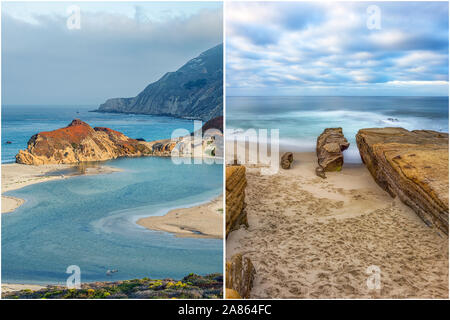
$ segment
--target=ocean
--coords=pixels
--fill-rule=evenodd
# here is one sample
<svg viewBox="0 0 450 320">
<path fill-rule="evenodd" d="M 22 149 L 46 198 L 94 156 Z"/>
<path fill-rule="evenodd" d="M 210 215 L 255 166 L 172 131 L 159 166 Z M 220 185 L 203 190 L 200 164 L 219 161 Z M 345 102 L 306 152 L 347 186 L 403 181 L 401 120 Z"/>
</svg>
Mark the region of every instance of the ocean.
<svg viewBox="0 0 450 320">
<path fill-rule="evenodd" d="M 350 143 L 349 149 L 344 152 L 344 161 L 350 163 L 357 163 L 361 162 L 355 139 L 358 129 L 376 127 L 402 127 L 409 130 L 420 129 L 428 129 L 443 132 L 448 132 L 448 97 L 330 97 L 324 96 L 306 97 L 227 97 L 226 116 L 227 140 L 234 134 L 238 134 L 251 128 L 258 129 L 279 129 L 280 149 L 287 151 L 315 151 L 316 142 L 317 138 L 325 128 L 336 127 L 342 127 L 345 136 Z"/>
<path fill-rule="evenodd" d="M 168 158 L 143 157 L 139 158 L 122 158 L 104 162 L 105 165 L 119 168 L 123 171 L 99 175 L 79 176 L 32 185 L 5 194 L 26 199 L 26 203 L 11 213 L 2 215 L 2 283 L 64 283 L 69 275 L 65 273 L 68 266 L 76 265 L 81 268 L 81 282 L 120 280 L 147 277 L 156 279 L 169 277 L 179 279 L 192 272 L 199 274 L 222 272 L 223 247 L 222 240 L 215 239 L 178 238 L 168 233 L 148 230 L 134 223 L 141 217 L 164 214 L 172 208 L 191 206 L 208 201 L 222 193 L 222 164 L 176 165 Z M 16 106 L 2 108 L 2 142 L 9 140 L 12 144 L 2 145 L 2 163 L 12 162 L 17 151 L 25 147 L 31 135 L 43 130 L 51 130 L 68 125 L 72 119 L 79 118 L 93 126 L 105 126 L 122 132 L 131 137 L 152 140 L 170 137 L 172 130 L 178 128 L 193 129 L 193 121 L 167 117 L 98 113 L 89 113 L 94 107 L 53 107 Z M 113 269 L 119 270 L 110 277 L 105 271 Z"/>
<path fill-rule="evenodd" d="M 98 126 L 108 127 L 121 132 L 132 138 L 143 138 L 148 141 L 169 138 L 175 129 L 181 128 L 193 131 L 193 121 L 185 119 L 161 116 L 88 112 L 97 108 L 96 106 L 7 106 L 2 106 L 2 144 L 1 149 L 2 163 L 10 163 L 15 162 L 15 156 L 20 149 L 26 149 L 28 141 L 32 135 L 42 131 L 48 131 L 64 127 L 70 124 L 72 120 L 78 118 L 86 122 L 93 127 Z M 12 144 L 6 144 L 8 140 Z"/>
</svg>

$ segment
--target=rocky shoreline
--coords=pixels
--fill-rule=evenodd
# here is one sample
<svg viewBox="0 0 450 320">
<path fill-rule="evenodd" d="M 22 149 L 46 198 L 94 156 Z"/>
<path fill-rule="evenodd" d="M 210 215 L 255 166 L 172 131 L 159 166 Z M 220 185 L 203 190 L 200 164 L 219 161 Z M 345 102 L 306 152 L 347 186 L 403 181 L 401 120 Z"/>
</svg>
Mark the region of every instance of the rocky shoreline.
<svg viewBox="0 0 450 320">
<path fill-rule="evenodd" d="M 222 136 L 222 126 L 214 130 L 213 125 L 220 125 L 224 118 L 220 117 L 205 123 L 201 131 L 173 139 L 166 139 L 149 142 L 128 137 L 122 133 L 109 128 L 99 127 L 92 128 L 89 124 L 75 118 L 67 127 L 45 132 L 41 132 L 31 137 L 25 150 L 20 150 L 16 157 L 16 163 L 31 165 L 56 164 L 69 164 L 96 161 L 102 161 L 114 159 L 121 157 L 164 156 L 219 158 L 223 157 Z"/>
<path fill-rule="evenodd" d="M 318 139 L 316 153 L 293 153 L 285 149 L 280 164 L 282 168 L 274 175 L 262 175 L 257 164 L 227 167 L 227 198 L 240 205 L 230 207 L 227 202 L 227 243 L 226 294 L 228 298 L 448 298 L 448 133 L 423 130 L 410 131 L 400 128 L 361 129 L 356 138 L 363 164 L 345 164 L 343 152 L 349 145 L 340 128 L 327 128 Z M 369 290 L 366 285 L 367 269 L 374 265 L 382 271 L 382 287 L 378 290 Z M 243 171 L 238 179 L 231 179 L 233 171 Z M 240 182 L 245 188 L 232 188 Z"/>
</svg>

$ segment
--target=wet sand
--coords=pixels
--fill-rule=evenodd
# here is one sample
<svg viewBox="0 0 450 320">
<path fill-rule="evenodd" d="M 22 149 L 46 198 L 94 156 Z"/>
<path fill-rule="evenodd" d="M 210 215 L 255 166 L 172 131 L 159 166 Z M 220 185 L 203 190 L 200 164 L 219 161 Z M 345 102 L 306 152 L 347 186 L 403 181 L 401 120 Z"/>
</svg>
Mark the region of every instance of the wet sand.
<svg viewBox="0 0 450 320">
<path fill-rule="evenodd" d="M 19 164 L 16 163 L 12 164 L 2 164 L 1 182 L 2 202 L 2 213 L 7 213 L 13 211 L 25 202 L 23 201 L 25 200 L 9 196 L 4 196 L 2 193 L 22 188 L 29 185 L 54 180 L 68 178 L 75 175 L 84 174 L 99 174 L 115 172 L 121 170 L 119 169 L 111 167 L 98 165 L 94 166 L 84 165 L 86 166 L 79 166 L 60 164 L 42 165 L 38 166 Z M 74 168 L 73 171 L 69 169 Z"/>
<path fill-rule="evenodd" d="M 153 216 L 140 219 L 136 222 L 140 225 L 148 229 L 173 233 L 178 237 L 212 238 L 223 239 L 223 197 L 222 195 L 207 203 L 189 208 L 184 208 L 171 210 L 165 216 Z"/>
<path fill-rule="evenodd" d="M 345 165 L 342 172 L 327 173 L 327 180 L 315 176 L 316 158 L 314 153 L 295 153 L 292 169 L 281 170 L 273 176 L 260 175 L 257 168 L 247 168 L 246 210 L 248 215 L 249 229 L 242 228 L 231 233 L 227 239 L 227 258 L 238 252 L 250 258 L 257 271 L 251 298 L 448 298 L 448 238 L 443 238 L 425 224 L 411 209 L 389 195 L 376 184 L 363 164 Z M 367 285 L 370 265 L 380 268 L 381 289 L 370 289 Z"/>
</svg>

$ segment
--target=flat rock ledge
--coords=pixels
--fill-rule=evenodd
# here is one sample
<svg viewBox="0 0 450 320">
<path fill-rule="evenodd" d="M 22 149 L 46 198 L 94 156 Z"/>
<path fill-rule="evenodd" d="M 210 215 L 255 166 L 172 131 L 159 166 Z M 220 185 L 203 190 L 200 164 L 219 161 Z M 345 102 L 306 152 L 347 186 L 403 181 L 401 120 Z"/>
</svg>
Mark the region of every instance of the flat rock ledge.
<svg viewBox="0 0 450 320">
<path fill-rule="evenodd" d="M 448 134 L 429 130 L 415 130 L 411 131 L 401 128 L 372 128 L 359 130 L 356 136 L 356 140 L 362 160 L 377 183 L 393 197 L 397 196 L 417 213 L 428 226 L 433 227 L 448 236 L 449 197 Z"/>
</svg>

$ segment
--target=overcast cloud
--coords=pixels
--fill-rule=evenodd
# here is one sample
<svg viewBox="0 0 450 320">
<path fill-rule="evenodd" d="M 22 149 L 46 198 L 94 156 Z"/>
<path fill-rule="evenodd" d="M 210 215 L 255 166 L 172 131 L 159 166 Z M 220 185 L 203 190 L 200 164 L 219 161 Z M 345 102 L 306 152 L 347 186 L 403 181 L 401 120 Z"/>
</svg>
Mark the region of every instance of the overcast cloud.
<svg viewBox="0 0 450 320">
<path fill-rule="evenodd" d="M 246 3 L 232 2 L 227 5 L 227 95 L 234 95 L 448 95 L 448 2 L 368 3 L 343 2 L 339 3 L 308 2 L 304 3 Z M 381 9 L 381 29 L 368 29 L 367 24 L 367 7 L 374 4 Z"/>
<path fill-rule="evenodd" d="M 127 97 L 136 95 L 151 82 L 158 80 L 164 73 L 175 70 L 202 52 L 222 42 L 222 5 L 218 3 L 128 3 L 77 3 L 81 9 L 81 30 L 69 30 L 66 25 L 68 14 L 65 9 L 72 3 L 47 3 L 38 5 L 29 3 L 2 3 L 2 104 L 99 104 L 112 97 Z"/>
</svg>

